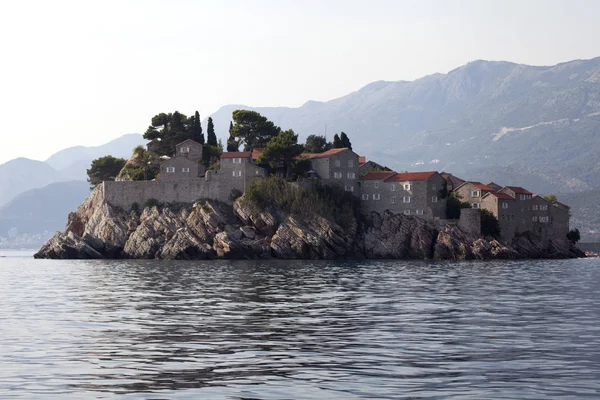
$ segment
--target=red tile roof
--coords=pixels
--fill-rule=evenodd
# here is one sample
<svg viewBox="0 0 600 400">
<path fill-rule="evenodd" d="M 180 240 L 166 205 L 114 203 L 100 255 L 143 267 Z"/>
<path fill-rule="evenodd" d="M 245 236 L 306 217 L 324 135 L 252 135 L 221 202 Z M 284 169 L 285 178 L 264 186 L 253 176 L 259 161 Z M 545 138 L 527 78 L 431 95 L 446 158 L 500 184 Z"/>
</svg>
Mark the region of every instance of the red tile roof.
<svg viewBox="0 0 600 400">
<path fill-rule="evenodd" d="M 396 172 L 392 171 L 382 171 L 378 172 L 370 172 L 359 179 L 363 180 L 384 180 L 396 174 Z"/>
<path fill-rule="evenodd" d="M 222 159 L 227 158 L 249 158 L 252 154 L 252 152 L 248 152 L 250 151 L 246 152 L 223 152 L 220 158 Z"/>
<path fill-rule="evenodd" d="M 385 180 L 385 182 L 391 182 L 412 181 L 417 181 L 428 180 L 432 176 L 438 172 L 436 171 L 427 171 L 423 172 L 406 172 L 398 173 Z"/>
<path fill-rule="evenodd" d="M 304 156 L 312 159 L 319 158 L 323 158 L 328 157 L 330 156 L 349 149 L 350 148 L 335 148 L 322 153 L 306 153 L 302 155 Z"/>
<path fill-rule="evenodd" d="M 506 186 L 506 188 L 508 188 L 517 194 L 527 194 L 529 195 L 533 194 L 533 193 L 521 187 L 511 186 Z"/>
<path fill-rule="evenodd" d="M 469 184 L 482 191 L 483 192 L 494 192 L 496 191 L 492 188 L 480 182 L 476 181 L 467 181 L 457 187 L 461 187 L 464 185 Z"/>
</svg>

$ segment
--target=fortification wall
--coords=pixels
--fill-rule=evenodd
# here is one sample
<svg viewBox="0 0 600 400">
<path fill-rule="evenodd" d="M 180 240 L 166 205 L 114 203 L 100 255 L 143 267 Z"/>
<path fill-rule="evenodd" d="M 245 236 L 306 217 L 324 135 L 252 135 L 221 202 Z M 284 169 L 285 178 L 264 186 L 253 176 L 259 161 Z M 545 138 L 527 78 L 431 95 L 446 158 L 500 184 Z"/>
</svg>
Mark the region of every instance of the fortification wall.
<svg viewBox="0 0 600 400">
<path fill-rule="evenodd" d="M 130 181 L 108 182 L 103 182 L 104 199 L 112 205 L 120 207 L 129 210 L 134 202 L 142 207 L 148 200 L 154 199 L 162 203 L 192 203 L 202 198 L 217 199 L 222 200 L 219 189 L 219 183 L 218 179 L 210 179 L 199 178 L 183 181 L 174 182 L 160 181 Z"/>
<path fill-rule="evenodd" d="M 481 234 L 481 214 L 479 209 L 474 209 L 466 208 L 461 210 L 461 214 L 458 223 L 458 227 L 466 233 L 476 236 Z"/>
</svg>

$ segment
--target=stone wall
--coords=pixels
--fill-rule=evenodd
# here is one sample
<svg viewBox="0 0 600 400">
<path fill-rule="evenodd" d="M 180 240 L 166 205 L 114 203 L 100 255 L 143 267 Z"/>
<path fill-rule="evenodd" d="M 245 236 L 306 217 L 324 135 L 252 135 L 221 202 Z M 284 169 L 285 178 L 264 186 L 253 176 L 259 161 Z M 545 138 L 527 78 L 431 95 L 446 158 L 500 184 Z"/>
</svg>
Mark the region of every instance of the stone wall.
<svg viewBox="0 0 600 400">
<path fill-rule="evenodd" d="M 155 181 L 125 181 L 113 182 L 111 181 L 103 183 L 103 190 L 106 201 L 112 205 L 120 207 L 127 210 L 135 203 L 142 207 L 149 200 L 154 199 L 162 203 L 192 203 L 202 198 L 215 199 L 220 199 L 219 184 L 218 179 L 210 179 L 212 175 L 207 173 L 208 179 L 202 178 L 191 179 L 184 181 L 173 182 L 157 180 Z"/>
<path fill-rule="evenodd" d="M 481 234 L 481 214 L 480 210 L 476 209 L 461 209 L 461 213 L 460 218 L 458 221 L 458 227 L 464 232 L 468 234 L 473 236 L 477 236 Z"/>
</svg>

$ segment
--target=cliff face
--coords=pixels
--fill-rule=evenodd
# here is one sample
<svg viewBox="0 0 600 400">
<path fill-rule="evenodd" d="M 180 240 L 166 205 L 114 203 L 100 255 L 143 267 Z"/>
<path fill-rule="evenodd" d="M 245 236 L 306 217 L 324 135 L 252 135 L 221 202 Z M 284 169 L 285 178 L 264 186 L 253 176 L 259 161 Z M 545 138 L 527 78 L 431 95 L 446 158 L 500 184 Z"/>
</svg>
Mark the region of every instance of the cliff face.
<svg viewBox="0 0 600 400">
<path fill-rule="evenodd" d="M 513 247 L 507 246 L 497 241 L 469 236 L 455 226 L 438 227 L 432 223 L 419 218 L 388 213 L 381 215 L 373 213 L 368 221 L 353 221 L 345 228 L 326 218 L 315 216 L 308 218 L 288 214 L 276 208 L 258 210 L 256 206 L 243 198 L 238 199 L 232 206 L 212 200 L 199 201 L 194 204 L 166 207 L 150 206 L 138 211 L 126 211 L 106 203 L 100 187 L 69 216 L 65 232 L 56 234 L 34 257 L 39 258 L 81 259 L 121 258 L 174 259 L 269 259 L 334 259 L 357 258 L 416 259 L 475 259 L 536 257 L 576 257 L 582 254 L 567 243 L 549 243 L 542 247 L 522 236 Z"/>
</svg>

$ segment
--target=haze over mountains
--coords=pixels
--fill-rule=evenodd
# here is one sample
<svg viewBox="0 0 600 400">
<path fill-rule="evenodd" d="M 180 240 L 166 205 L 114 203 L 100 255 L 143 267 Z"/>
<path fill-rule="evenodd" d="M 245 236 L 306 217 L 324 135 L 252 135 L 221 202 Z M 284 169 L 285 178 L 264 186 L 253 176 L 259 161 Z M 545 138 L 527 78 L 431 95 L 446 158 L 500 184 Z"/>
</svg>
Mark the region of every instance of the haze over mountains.
<svg viewBox="0 0 600 400">
<path fill-rule="evenodd" d="M 467 179 L 504 183 L 523 186 L 537 193 L 577 193 L 578 207 L 573 209 L 572 226 L 586 226 L 591 231 L 600 225 L 600 216 L 580 215 L 579 209 L 590 210 L 585 204 L 597 202 L 597 191 L 600 187 L 600 57 L 589 60 L 577 60 L 549 67 L 529 66 L 507 62 L 475 61 L 444 74 L 435 74 L 413 81 L 375 82 L 343 97 L 325 102 L 309 101 L 299 108 L 281 107 L 252 107 L 244 105 L 226 105 L 212 115 L 218 135 L 225 143 L 232 111 L 238 109 L 253 109 L 266 116 L 284 129 L 293 128 L 303 141 L 308 134 L 326 134 L 331 141 L 334 133 L 347 132 L 357 153 L 397 170 L 445 170 Z M 19 159 L 0 165 L 0 207 L 22 192 L 55 182 L 86 179 L 86 171 L 92 159 L 109 154 L 119 157 L 128 157 L 136 145 L 146 143 L 139 135 L 127 135 L 106 145 L 94 148 L 74 147 L 57 153 L 44 162 Z"/>
<path fill-rule="evenodd" d="M 335 132 L 345 131 L 360 154 L 398 170 L 437 169 L 484 180 L 504 178 L 519 182 L 537 192 L 557 192 L 585 190 L 600 186 L 600 168 L 598 164 L 600 113 L 600 58 L 573 61 L 550 67 L 530 66 L 505 62 L 475 61 L 444 74 L 435 74 L 410 82 L 375 82 L 343 97 L 326 102 L 310 101 L 298 108 L 275 107 L 253 108 L 285 129 L 292 128 L 303 137 L 312 134 L 323 134 L 326 130 L 330 140 Z M 249 106 L 231 105 L 222 108 L 212 116 L 217 129 L 225 138 L 232 110 Z"/>
</svg>

